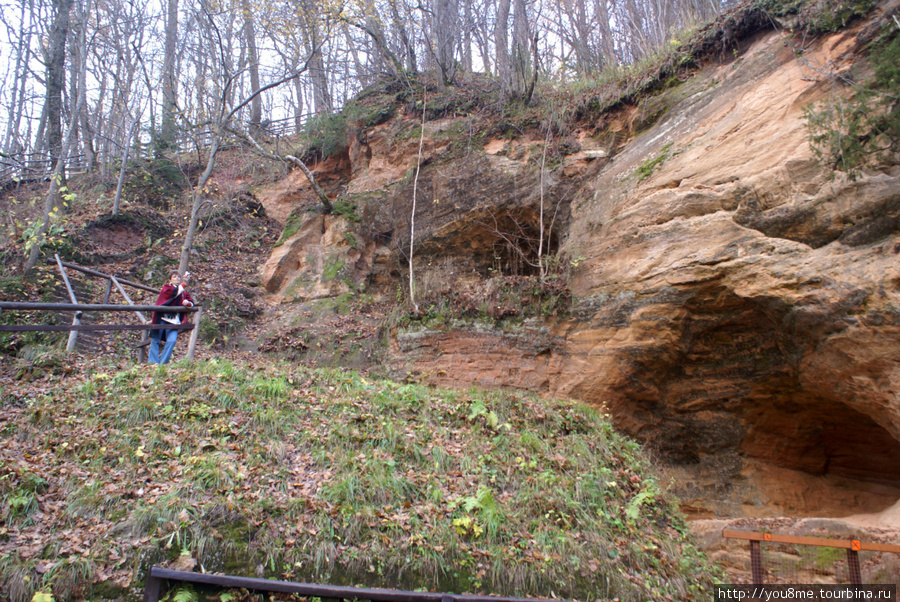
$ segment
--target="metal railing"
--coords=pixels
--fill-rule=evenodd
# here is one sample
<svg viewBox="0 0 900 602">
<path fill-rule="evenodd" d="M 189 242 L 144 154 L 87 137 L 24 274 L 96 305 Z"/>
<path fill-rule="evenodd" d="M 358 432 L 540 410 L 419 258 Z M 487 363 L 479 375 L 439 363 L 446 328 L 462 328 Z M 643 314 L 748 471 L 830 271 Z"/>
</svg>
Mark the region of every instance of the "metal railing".
<svg viewBox="0 0 900 602">
<path fill-rule="evenodd" d="M 38 180 L 47 178 L 52 174 L 53 168 L 52 160 L 48 154 L 34 153 L 22 153 L 13 155 L 6 155 L 0 158 L 0 186 L 5 186 L 15 181 Z M 85 155 L 81 154 L 68 157 L 66 168 L 67 173 L 78 173 L 86 170 Z"/>
<path fill-rule="evenodd" d="M 307 598 L 316 597 L 323 599 L 346 600 L 370 600 L 376 602 L 533 602 L 538 599 L 475 595 L 467 595 L 399 590 L 333 586 L 325 585 L 199 573 L 172 570 L 154 566 L 151 569 L 145 584 L 143 602 L 158 602 L 169 583 L 185 583 L 210 586 L 225 589 L 245 589 L 253 592 L 298 594 Z"/>
<path fill-rule="evenodd" d="M 37 180 L 49 177 L 53 168 L 52 161 L 48 153 L 23 152 L 3 155 L 0 159 L 0 186 L 7 186 L 16 181 Z M 320 115 L 316 113 L 308 113 L 301 116 L 299 124 L 295 116 L 274 120 L 264 120 L 259 123 L 242 122 L 238 125 L 248 131 L 256 131 L 278 144 L 281 139 L 297 134 L 305 128 L 310 120 Z M 198 148 L 208 148 L 212 143 L 213 133 L 208 127 L 184 132 L 174 141 L 174 152 L 189 152 Z M 67 173 L 80 173 L 88 170 L 84 153 L 68 157 L 66 168 Z"/>
</svg>

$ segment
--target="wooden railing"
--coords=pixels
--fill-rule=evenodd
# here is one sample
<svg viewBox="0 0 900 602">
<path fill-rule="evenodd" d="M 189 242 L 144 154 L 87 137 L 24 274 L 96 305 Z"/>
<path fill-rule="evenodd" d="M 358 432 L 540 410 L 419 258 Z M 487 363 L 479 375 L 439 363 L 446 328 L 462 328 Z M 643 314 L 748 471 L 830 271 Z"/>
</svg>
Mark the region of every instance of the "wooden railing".
<svg viewBox="0 0 900 602">
<path fill-rule="evenodd" d="M 188 307 L 178 306 L 135 305 L 123 287 L 125 285 L 158 294 L 159 290 L 142 284 L 118 278 L 114 276 L 62 261 L 57 254 L 55 260 L 66 288 L 71 303 L 0 302 L 0 311 L 45 311 L 57 313 L 68 312 L 72 317 L 72 324 L 26 324 L 0 325 L 0 332 L 70 332 L 66 350 L 71 351 L 75 350 L 78 332 L 117 331 L 127 331 L 132 330 L 143 331 L 143 338 L 138 346 L 141 359 L 145 359 L 145 345 L 149 342 L 148 337 L 150 330 L 165 330 L 192 331 L 186 358 L 192 361 L 199 333 L 199 326 L 204 307 L 197 305 Z M 68 276 L 66 268 L 109 281 L 101 304 L 80 303 L 77 298 Z M 85 312 L 133 312 L 141 323 L 137 324 L 81 324 Z M 152 324 L 143 312 L 187 313 L 194 314 L 193 323 L 179 324 Z M 110 304 L 109 300 L 114 286 L 128 304 Z"/>
<path fill-rule="evenodd" d="M 850 583 L 854 585 L 862 585 L 862 576 L 858 552 L 865 551 L 895 553 L 900 554 L 900 545 L 866 542 L 854 539 L 845 540 L 758 532 L 746 532 L 727 530 L 723 530 L 722 536 L 727 539 L 745 540 L 749 542 L 751 559 L 751 577 L 754 585 L 765 585 L 765 573 L 762 558 L 762 544 L 765 543 L 823 547 L 845 549 Z"/>
</svg>

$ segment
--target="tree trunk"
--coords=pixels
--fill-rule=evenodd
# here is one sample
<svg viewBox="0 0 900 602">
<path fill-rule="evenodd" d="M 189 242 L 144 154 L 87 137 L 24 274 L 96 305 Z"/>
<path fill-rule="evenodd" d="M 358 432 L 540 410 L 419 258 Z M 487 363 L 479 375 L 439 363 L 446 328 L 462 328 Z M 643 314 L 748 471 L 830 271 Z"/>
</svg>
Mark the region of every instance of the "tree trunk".
<svg viewBox="0 0 900 602">
<path fill-rule="evenodd" d="M 9 118 L 2 148 L 3 151 L 12 154 L 26 150 L 20 135 L 19 129 L 24 109 L 27 80 L 27 72 L 24 66 L 29 62 L 31 53 L 30 47 L 31 33 L 34 17 L 34 4 L 32 0 L 27 3 L 23 2 L 20 18 L 19 38 L 17 47 L 14 72 L 15 76 L 12 87 L 12 96 L 9 107 Z"/>
<path fill-rule="evenodd" d="M 610 8 L 607 0 L 595 0 L 595 18 L 598 23 L 598 27 L 601 38 L 601 46 L 603 62 L 603 68 L 614 67 L 618 64 L 610 19 Z"/>
<path fill-rule="evenodd" d="M 304 124 L 304 112 L 305 108 L 304 101 L 303 88 L 301 78 L 297 77 L 294 81 L 296 99 L 294 119 L 295 123 L 295 128 L 298 133 L 301 130 Z M 291 67 L 296 69 L 296 64 Z"/>
<path fill-rule="evenodd" d="M 140 120 L 140 116 L 136 116 L 133 120 L 124 141 L 124 150 L 117 183 L 117 187 L 112 210 L 112 214 L 115 215 L 118 213 L 124 182 L 127 164 L 129 158 L 130 146 Z"/>
<path fill-rule="evenodd" d="M 510 64 L 512 73 L 509 94 L 511 98 L 521 100 L 527 105 L 532 97 L 537 77 L 537 38 L 532 39 L 529 22 L 527 7 L 525 0 L 513 0 L 513 39 L 512 52 Z"/>
<path fill-rule="evenodd" d="M 497 75 L 500 81 L 503 92 L 508 95 L 512 92 L 512 72 L 509 54 L 509 41 L 508 37 L 509 27 L 510 0 L 498 0 L 497 18 L 495 26 L 495 38 L 496 60 Z"/>
<path fill-rule="evenodd" d="M 47 147 L 54 170 L 61 157 L 62 143 L 63 93 L 65 85 L 65 68 L 66 44 L 70 22 L 70 12 L 73 0 L 52 0 L 54 14 L 48 41 L 48 54 L 46 82 L 46 135 Z M 59 175 L 64 181 L 64 172 Z"/>
<path fill-rule="evenodd" d="M 78 95 L 78 100 L 74 109 L 64 137 L 60 142 L 59 155 L 55 163 L 50 179 L 48 191 L 45 197 L 40 226 L 31 245 L 24 269 L 26 274 L 31 274 L 36 266 L 44 239 L 52 217 L 57 211 L 60 205 L 60 190 L 63 184 L 66 159 L 73 142 L 76 122 L 79 114 L 83 108 L 84 95 Z M 84 59 L 78 68 L 83 71 L 87 68 Z M 90 0 L 86 12 L 90 12 Z M 58 31 L 54 26 L 54 32 Z"/>
<path fill-rule="evenodd" d="M 459 14 L 458 0 L 433 0 L 433 7 L 434 21 L 433 30 L 436 47 L 433 52 L 441 77 L 439 81 L 444 85 L 451 85 L 455 82 L 456 70 L 456 61 L 459 31 Z"/>
<path fill-rule="evenodd" d="M 251 90 L 258 90 L 260 86 L 259 61 L 254 23 L 250 5 L 248 0 L 243 0 L 243 7 L 244 35 L 247 44 L 248 56 L 248 67 L 250 76 Z M 257 95 L 251 102 L 250 111 L 250 118 L 251 128 L 258 129 L 262 121 L 262 100 L 261 95 Z"/>
<path fill-rule="evenodd" d="M 310 65 L 310 73 L 313 86 L 313 98 L 315 111 L 318 113 L 329 113 L 333 112 L 333 107 L 326 68 L 320 47 L 315 49 L 313 58 Z"/>
<path fill-rule="evenodd" d="M 176 79 L 175 72 L 178 31 L 178 0 L 167 0 L 166 7 L 166 16 L 164 56 L 162 79 L 162 97 L 161 124 L 159 136 L 157 143 L 157 151 L 171 147 L 175 143 L 176 133 Z"/>
<path fill-rule="evenodd" d="M 215 163 L 215 158 L 219 149 L 220 139 L 219 132 L 215 132 L 213 138 L 206 167 L 192 193 L 192 205 L 191 216 L 188 228 L 186 232 L 179 263 L 179 273 L 184 274 L 187 270 L 194 238 L 199 221 L 199 211 L 203 201 L 203 191 L 212 173 Z"/>
<path fill-rule="evenodd" d="M 396 0 L 389 0 L 389 4 L 393 26 L 398 32 L 403 49 L 403 54 L 406 61 L 406 68 L 415 74 L 418 70 L 415 45 L 411 43 L 409 35 L 403 19 L 400 17 Z"/>
</svg>

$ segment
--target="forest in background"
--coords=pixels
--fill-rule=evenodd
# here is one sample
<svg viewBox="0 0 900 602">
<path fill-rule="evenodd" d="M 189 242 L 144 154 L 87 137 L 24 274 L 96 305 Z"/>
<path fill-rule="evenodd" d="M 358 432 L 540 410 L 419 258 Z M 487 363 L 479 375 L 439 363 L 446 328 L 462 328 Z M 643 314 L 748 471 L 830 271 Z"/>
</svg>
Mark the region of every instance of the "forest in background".
<svg viewBox="0 0 900 602">
<path fill-rule="evenodd" d="M 300 129 L 309 115 L 332 112 L 384 73 L 399 77 L 432 70 L 441 85 L 451 85 L 461 73 L 484 72 L 498 78 L 509 97 L 529 100 L 537 81 L 567 82 L 595 78 L 605 71 L 639 61 L 666 45 L 673 34 L 719 13 L 728 0 L 594 0 L 586 3 L 569 0 L 427 0 L 353 0 L 349 2 L 281 0 L 263 5 L 246 0 L 234 1 L 189 0 L 143 3 L 126 0 L 3 0 L 0 57 L 9 65 L 0 85 L 3 164 L 27 175 L 29 162 L 55 162 L 62 155 L 77 156 L 80 169 L 107 171 L 132 148 L 144 143 L 156 154 L 180 147 L 221 125 L 225 115 L 237 129 Z M 63 153 L 64 133 L 72 131 L 68 152 Z"/>
</svg>

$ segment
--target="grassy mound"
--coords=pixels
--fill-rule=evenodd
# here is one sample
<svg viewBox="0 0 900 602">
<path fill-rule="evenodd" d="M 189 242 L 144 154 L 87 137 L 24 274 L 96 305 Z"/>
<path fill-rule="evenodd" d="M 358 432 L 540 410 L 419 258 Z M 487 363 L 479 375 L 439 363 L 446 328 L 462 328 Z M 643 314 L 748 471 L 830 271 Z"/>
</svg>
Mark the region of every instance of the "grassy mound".
<svg viewBox="0 0 900 602">
<path fill-rule="evenodd" d="M 228 573 L 337 584 L 580 599 L 701 599 L 716 575 L 688 538 L 688 531 L 674 504 L 661 492 L 636 444 L 617 434 L 601 413 L 575 403 L 548 402 L 516 393 L 457 392 L 370 379 L 345 371 L 310 370 L 283 364 L 243 368 L 216 360 L 164 367 L 95 365 L 81 376 L 51 377 L 29 397 L 7 390 L 0 399 L 0 595 L 28 601 L 36 591 L 52 592 L 60 599 L 136 596 L 148 568 L 155 562 Z"/>
</svg>

